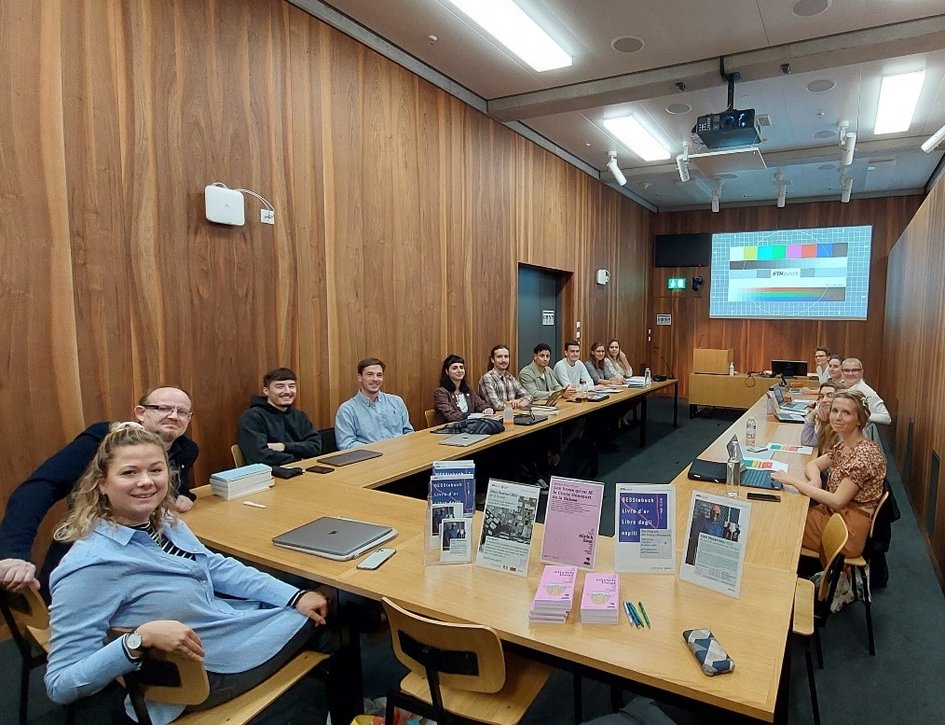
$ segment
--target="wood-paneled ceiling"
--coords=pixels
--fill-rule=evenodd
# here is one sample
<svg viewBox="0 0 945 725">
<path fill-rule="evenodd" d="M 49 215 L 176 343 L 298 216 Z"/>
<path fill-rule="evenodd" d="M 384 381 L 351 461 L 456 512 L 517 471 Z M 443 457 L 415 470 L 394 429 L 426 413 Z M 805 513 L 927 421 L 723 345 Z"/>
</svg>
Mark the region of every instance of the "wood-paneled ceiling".
<svg viewBox="0 0 945 725">
<path fill-rule="evenodd" d="M 845 172 L 853 181 L 853 197 L 921 193 L 942 160 L 944 143 L 929 155 L 920 150 L 921 143 L 945 124 L 945 6 L 941 0 L 542 0 L 516 0 L 574 59 L 572 67 L 538 74 L 444 0 L 329 0 L 327 5 L 355 24 L 477 96 L 488 113 L 503 122 L 524 124 L 614 185 L 606 165 L 609 150 L 615 150 L 629 190 L 659 209 L 707 208 L 718 179 L 692 167 L 690 181 L 682 183 L 674 161 L 645 163 L 606 131 L 602 120 L 632 112 L 659 137 L 675 157 L 689 141 L 691 154 L 705 150 L 691 131 L 698 115 L 726 110 L 728 89 L 719 71 L 721 59 L 727 72 L 739 71 L 742 78 L 735 88 L 735 108 L 752 108 L 769 119 L 759 145 L 768 169 L 732 172 L 723 180 L 721 204 L 773 203 L 778 196 L 775 173 L 787 183 L 787 201 L 840 198 L 840 156 L 838 122 L 846 120 L 858 137 L 853 164 Z M 922 94 L 910 128 L 904 133 L 876 136 L 873 131 L 882 76 L 920 69 L 926 70 Z M 290 0 L 324 20 L 326 3 L 321 0 Z"/>
</svg>

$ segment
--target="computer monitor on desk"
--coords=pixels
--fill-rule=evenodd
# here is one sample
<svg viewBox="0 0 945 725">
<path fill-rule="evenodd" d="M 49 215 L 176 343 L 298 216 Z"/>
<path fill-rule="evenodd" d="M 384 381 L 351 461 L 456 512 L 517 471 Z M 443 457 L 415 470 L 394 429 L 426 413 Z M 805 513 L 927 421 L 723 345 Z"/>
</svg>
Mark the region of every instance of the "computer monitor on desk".
<svg viewBox="0 0 945 725">
<path fill-rule="evenodd" d="M 808 374 L 808 364 L 806 361 L 786 360 L 771 360 L 771 370 L 772 376 L 788 378 L 795 377 L 806 377 Z"/>
</svg>

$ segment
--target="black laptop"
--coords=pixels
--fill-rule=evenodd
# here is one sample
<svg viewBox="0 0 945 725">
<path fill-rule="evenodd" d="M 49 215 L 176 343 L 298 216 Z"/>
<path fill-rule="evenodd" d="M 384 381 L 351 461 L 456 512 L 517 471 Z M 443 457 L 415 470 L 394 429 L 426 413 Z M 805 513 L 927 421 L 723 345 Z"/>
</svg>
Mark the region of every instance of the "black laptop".
<svg viewBox="0 0 945 725">
<path fill-rule="evenodd" d="M 697 457 L 692 463 L 687 477 L 692 480 L 705 481 L 724 484 L 726 482 L 727 464 L 724 462 L 708 461 Z M 782 490 L 782 484 L 771 479 L 771 470 L 743 468 L 740 477 L 740 486 L 763 489 Z"/>
</svg>

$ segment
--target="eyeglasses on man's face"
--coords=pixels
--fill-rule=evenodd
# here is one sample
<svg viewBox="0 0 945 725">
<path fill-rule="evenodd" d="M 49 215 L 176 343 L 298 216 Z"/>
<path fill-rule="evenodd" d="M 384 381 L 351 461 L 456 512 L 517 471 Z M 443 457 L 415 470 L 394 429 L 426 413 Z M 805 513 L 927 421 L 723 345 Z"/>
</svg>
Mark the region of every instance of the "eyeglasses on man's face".
<svg viewBox="0 0 945 725">
<path fill-rule="evenodd" d="M 181 420 L 189 419 L 194 413 L 189 409 L 171 405 L 153 404 L 143 404 L 142 407 L 146 409 L 155 411 L 163 417 L 169 417 L 174 414 Z"/>
</svg>

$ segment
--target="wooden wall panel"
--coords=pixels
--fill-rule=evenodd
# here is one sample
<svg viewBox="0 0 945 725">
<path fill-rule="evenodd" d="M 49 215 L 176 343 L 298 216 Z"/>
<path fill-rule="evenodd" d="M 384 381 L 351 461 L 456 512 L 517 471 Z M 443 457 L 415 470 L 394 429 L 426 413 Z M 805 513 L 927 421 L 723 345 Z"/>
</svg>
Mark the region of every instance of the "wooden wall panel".
<svg viewBox="0 0 945 725">
<path fill-rule="evenodd" d="M 868 317 L 866 321 L 768 320 L 709 319 L 710 268 L 652 268 L 649 322 L 654 325 L 656 313 L 673 311 L 673 326 L 655 331 L 654 344 L 660 347 L 650 355 L 657 360 L 662 352 L 680 379 L 682 396 L 691 367 L 694 347 L 733 348 L 736 368 L 741 371 L 758 371 L 770 367 L 770 360 L 778 358 L 812 360 L 814 348 L 823 345 L 847 355 L 856 355 L 863 360 L 868 381 L 876 387 L 883 378 L 882 359 L 887 258 L 891 248 L 920 205 L 923 197 L 912 196 L 851 201 L 848 205 L 834 202 L 794 204 L 781 209 L 774 206 L 724 208 L 718 213 L 696 211 L 653 215 L 650 231 L 652 235 L 694 232 L 716 232 L 863 225 L 873 225 Z M 666 288 L 667 277 L 690 277 L 702 275 L 706 281 L 700 291 L 669 292 Z"/>
<path fill-rule="evenodd" d="M 202 448 L 196 479 L 227 466 L 237 418 L 268 368 L 288 364 L 300 373 L 300 404 L 319 426 L 331 426 L 336 406 L 354 392 L 356 360 L 373 353 L 390 364 L 386 388 L 405 397 L 414 424 L 421 425 L 445 353 L 465 354 L 473 378 L 482 374 L 490 346 L 516 340 L 517 267 L 521 262 L 571 272 L 569 320 L 581 319 L 586 334 L 605 337 L 616 331 L 635 360 L 643 351 L 649 212 L 447 94 L 281 0 L 70 1 L 34 3 L 0 0 L 0 297 L 9 323 L 1 329 L 0 423 L 6 437 L 0 472 L 1 501 L 40 462 L 93 420 L 129 417 L 136 398 L 147 386 L 166 381 L 190 389 L 196 406 L 191 432 Z M 275 226 L 259 224 L 259 203 L 248 197 L 246 226 L 230 229 L 204 220 L 203 188 L 214 181 L 255 190 L 275 204 Z M 596 268 L 610 268 L 615 278 L 606 288 L 592 282 Z"/>
<path fill-rule="evenodd" d="M 891 391 L 886 399 L 897 419 L 895 434 L 895 454 L 920 527 L 926 532 L 941 581 L 945 584 L 945 472 L 940 470 L 937 501 L 933 503 L 929 498 L 931 454 L 945 455 L 945 289 L 945 258 L 942 254 L 942 241 L 945 237 L 945 184 L 939 179 L 890 254 L 886 289 L 883 387 Z M 907 445 L 909 421 L 914 425 L 914 437 L 910 452 Z M 930 531 L 925 524 L 933 504 L 934 531 Z"/>
</svg>

